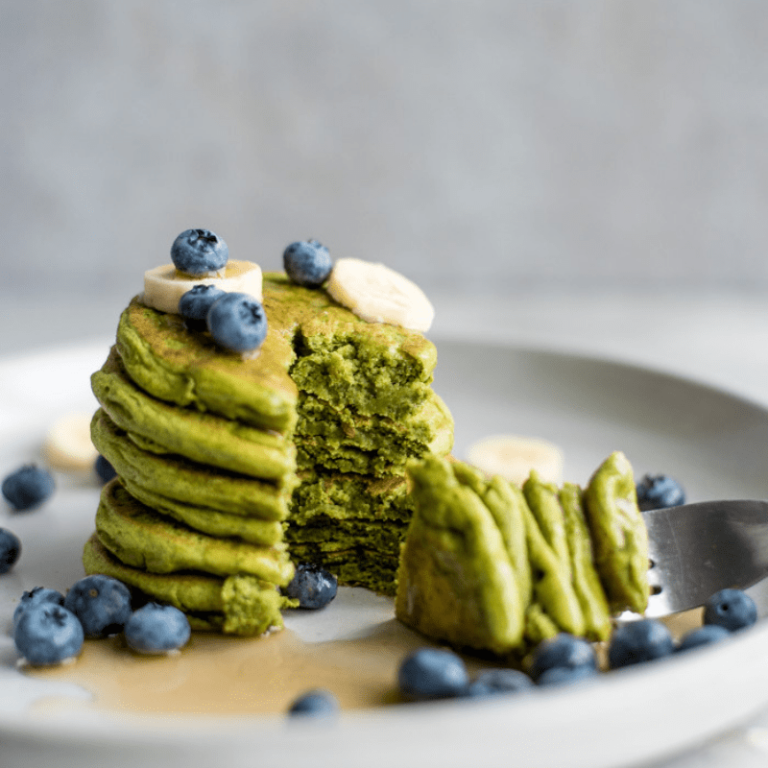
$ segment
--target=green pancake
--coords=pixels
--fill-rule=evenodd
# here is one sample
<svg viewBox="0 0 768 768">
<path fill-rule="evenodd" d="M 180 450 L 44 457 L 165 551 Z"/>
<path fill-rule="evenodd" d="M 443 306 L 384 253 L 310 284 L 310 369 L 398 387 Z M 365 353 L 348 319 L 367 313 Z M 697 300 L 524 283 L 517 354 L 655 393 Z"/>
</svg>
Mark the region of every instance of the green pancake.
<svg viewBox="0 0 768 768">
<path fill-rule="evenodd" d="M 241 635 L 256 635 L 284 626 L 280 610 L 295 604 L 281 596 L 275 586 L 246 575 L 238 575 L 221 578 L 208 574 L 192 571 L 169 574 L 155 574 L 126 565 L 105 548 L 95 534 L 84 544 L 83 563 L 87 574 L 104 574 L 118 579 L 143 595 L 178 608 L 187 614 L 191 627 L 196 630 L 212 630 Z"/>
<path fill-rule="evenodd" d="M 514 568 L 503 537 L 491 513 L 470 484 L 464 484 L 450 462 L 433 456 L 409 465 L 408 471 L 416 507 L 403 548 L 399 567 L 395 610 L 397 618 L 422 633 L 455 646 L 490 651 L 502 656 L 522 648 L 524 632 L 524 608 Z"/>
<path fill-rule="evenodd" d="M 451 415 L 441 398 L 430 390 L 423 404 L 409 416 L 398 420 L 377 416 L 363 416 L 348 409 L 339 409 L 313 396 L 300 395 L 299 420 L 294 437 L 297 447 L 297 464 L 300 469 L 315 469 L 319 467 L 334 472 L 381 476 L 404 472 L 407 460 L 431 453 L 446 455 L 453 447 L 453 423 Z"/>
<path fill-rule="evenodd" d="M 101 543 L 126 565 L 159 574 L 190 570 L 196 570 L 224 577 L 239 574 L 248 574 L 275 585 L 284 586 L 291 580 L 294 570 L 282 542 L 269 547 L 259 546 L 238 540 L 212 537 L 161 515 L 134 499 L 115 478 L 104 487 L 96 516 L 96 531 Z"/>
<path fill-rule="evenodd" d="M 617 451 L 610 455 L 594 473 L 584 492 L 585 511 L 594 546 L 596 567 L 613 611 L 630 610 L 642 614 L 647 607 L 649 588 L 647 577 L 648 563 L 648 542 L 647 531 L 638 506 L 633 471 L 630 463 L 624 454 Z"/>
<path fill-rule="evenodd" d="M 409 464 L 415 508 L 402 551 L 396 595 L 396 615 L 402 622 L 437 640 L 502 655 L 518 653 L 561 631 L 603 641 L 610 633 L 610 610 L 638 609 L 647 593 L 647 539 L 638 506 L 628 489 L 632 471 L 623 454 L 614 454 L 596 471 L 585 493 L 570 483 L 559 489 L 540 480 L 533 472 L 522 491 L 499 477 L 486 479 L 471 467 L 432 456 Z"/>
<path fill-rule="evenodd" d="M 395 592 L 396 576 L 399 560 L 398 556 L 387 556 L 375 550 L 369 550 L 359 546 L 348 550 L 332 552 L 318 552 L 308 547 L 300 550 L 301 557 L 310 562 L 318 563 L 335 575 L 340 583 L 349 586 L 363 587 L 379 594 L 392 596 Z"/>
<path fill-rule="evenodd" d="M 126 485 L 191 506 L 206 510 L 269 521 L 281 521 L 287 518 L 292 486 L 285 484 L 280 486 L 264 481 L 200 464 L 178 456 L 163 455 L 143 450 L 100 408 L 94 415 L 91 426 L 91 437 L 98 451 L 110 462 Z"/>
<path fill-rule="evenodd" d="M 130 380 L 123 369 L 120 358 L 113 350 L 103 367 L 92 376 L 91 381 L 94 393 L 109 417 L 145 450 L 180 455 L 200 463 L 278 483 L 285 482 L 291 478 L 295 468 L 295 449 L 290 441 L 278 433 L 254 428 L 213 414 L 175 407 L 147 394 Z"/>
<path fill-rule="evenodd" d="M 301 473 L 300 484 L 295 491 L 292 499 L 289 532 L 295 528 L 316 524 L 316 518 L 330 518 L 334 520 L 360 520 L 369 522 L 373 526 L 386 526 L 395 523 L 407 523 L 413 513 L 413 501 L 408 495 L 405 477 L 399 475 L 377 478 L 351 474 Z"/>
<path fill-rule="evenodd" d="M 304 288 L 291 283 L 282 273 L 264 274 L 263 295 L 269 330 L 258 357 L 244 362 L 239 355 L 218 348 L 207 334 L 188 331 L 181 317 L 147 308 L 136 298 L 121 316 L 116 344 L 129 376 L 138 386 L 157 397 L 183 407 L 190 406 L 258 427 L 290 432 L 295 426 L 298 392 L 309 393 L 327 402 L 365 414 L 400 418 L 416 410 L 429 396 L 429 387 L 437 358 L 435 347 L 422 334 L 392 325 L 367 323 L 333 301 L 325 291 Z"/>
</svg>

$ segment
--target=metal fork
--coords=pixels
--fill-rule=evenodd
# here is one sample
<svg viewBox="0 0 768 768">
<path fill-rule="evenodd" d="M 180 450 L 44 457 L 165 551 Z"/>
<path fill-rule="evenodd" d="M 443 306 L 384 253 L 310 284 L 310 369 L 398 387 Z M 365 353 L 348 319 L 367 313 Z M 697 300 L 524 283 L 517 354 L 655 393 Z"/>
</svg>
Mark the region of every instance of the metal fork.
<svg viewBox="0 0 768 768">
<path fill-rule="evenodd" d="M 768 502 L 738 500 L 734 501 L 709 501 L 644 512 L 643 516 L 648 530 L 649 542 L 651 596 L 646 613 L 646 617 L 659 617 L 700 606 L 715 592 L 728 587 L 744 589 L 753 585 L 768 575 Z"/>
</svg>

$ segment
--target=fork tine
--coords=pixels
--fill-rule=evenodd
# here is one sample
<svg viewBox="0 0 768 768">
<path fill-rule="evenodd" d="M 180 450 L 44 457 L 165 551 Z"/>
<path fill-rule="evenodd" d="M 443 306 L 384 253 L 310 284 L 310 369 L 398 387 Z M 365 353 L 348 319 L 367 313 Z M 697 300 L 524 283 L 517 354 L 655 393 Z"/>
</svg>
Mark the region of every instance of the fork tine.
<svg viewBox="0 0 768 768">
<path fill-rule="evenodd" d="M 650 596 L 646 616 L 658 617 L 700 606 L 714 593 L 726 587 L 747 588 L 768 575 L 768 503 L 759 501 L 716 501 L 699 503 L 645 512 L 644 516 L 649 536 L 649 554 L 654 566 L 649 571 L 649 583 L 658 591 Z"/>
</svg>

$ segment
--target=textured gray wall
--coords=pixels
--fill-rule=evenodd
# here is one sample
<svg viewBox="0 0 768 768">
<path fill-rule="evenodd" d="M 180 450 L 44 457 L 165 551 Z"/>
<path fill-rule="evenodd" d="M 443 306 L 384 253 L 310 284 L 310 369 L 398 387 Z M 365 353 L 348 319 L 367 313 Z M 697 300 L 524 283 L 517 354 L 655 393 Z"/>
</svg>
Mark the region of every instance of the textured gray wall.
<svg viewBox="0 0 768 768">
<path fill-rule="evenodd" d="M 605 0 L 585 3 L 500 0 L 265 2 L 137 0 L 1 1 L 0 6 L 0 228 L 2 235 L 0 297 L 28 290 L 126 296 L 136 292 L 143 270 L 168 260 L 169 245 L 180 230 L 194 226 L 211 227 L 228 241 L 232 255 L 278 268 L 283 247 L 295 238 L 318 237 L 337 255 L 385 261 L 435 291 L 463 288 L 512 292 L 556 288 L 630 290 L 768 287 L 768 96 L 768 4 L 746 0 L 669 2 Z"/>
</svg>

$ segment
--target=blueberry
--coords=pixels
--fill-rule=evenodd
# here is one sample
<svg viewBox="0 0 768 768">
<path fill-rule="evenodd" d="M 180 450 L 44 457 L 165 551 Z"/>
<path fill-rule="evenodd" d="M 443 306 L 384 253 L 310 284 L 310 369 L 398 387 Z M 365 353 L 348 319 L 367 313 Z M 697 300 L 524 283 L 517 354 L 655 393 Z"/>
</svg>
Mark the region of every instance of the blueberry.
<svg viewBox="0 0 768 768">
<path fill-rule="evenodd" d="M 318 689 L 307 692 L 295 700 L 291 705 L 288 712 L 292 716 L 327 716 L 336 714 L 340 709 L 338 701 L 334 695 L 328 691 L 322 689 Z"/>
<path fill-rule="evenodd" d="M 42 587 L 36 587 L 31 590 L 23 593 L 20 601 L 14 610 L 13 619 L 13 625 L 16 626 L 22 614 L 30 607 L 43 603 L 52 603 L 58 605 L 64 605 L 64 597 L 62 593 L 56 590 Z"/>
<path fill-rule="evenodd" d="M 17 562 L 21 552 L 21 543 L 19 539 L 16 535 L 4 528 L 0 528 L 0 574 L 6 574 Z"/>
<path fill-rule="evenodd" d="M 95 470 L 99 478 L 105 483 L 116 477 L 116 471 L 109 461 L 100 454 L 95 461 Z"/>
<path fill-rule="evenodd" d="M 678 481 L 668 475 L 660 474 L 654 475 L 646 474 L 636 486 L 639 508 L 644 511 L 681 505 L 685 503 L 685 493 Z"/>
<path fill-rule="evenodd" d="M 729 630 L 716 624 L 711 624 L 700 627 L 685 634 L 677 648 L 678 652 L 705 645 L 711 644 L 719 641 L 730 635 Z"/>
<path fill-rule="evenodd" d="M 749 595 L 741 590 L 735 589 L 723 589 L 711 596 L 704 605 L 704 615 L 703 620 L 705 625 L 719 625 L 730 631 L 734 631 L 752 626 L 757 620 L 757 611 L 755 603 Z"/>
<path fill-rule="evenodd" d="M 644 619 L 624 624 L 619 626 L 614 632 L 610 642 L 608 656 L 610 669 L 614 669 L 657 659 L 671 654 L 674 650 L 674 641 L 668 628 L 659 621 L 651 619 Z"/>
<path fill-rule="evenodd" d="M 55 487 L 53 477 L 46 471 L 34 465 L 25 465 L 7 476 L 2 483 L 2 494 L 10 505 L 17 511 L 34 509 L 39 506 L 51 496 Z"/>
<path fill-rule="evenodd" d="M 228 247 L 225 241 L 209 230 L 203 229 L 188 229 L 178 235 L 171 248 L 171 257 L 176 268 L 184 273 L 195 276 L 217 271 L 225 267 L 228 260 Z"/>
<path fill-rule="evenodd" d="M 38 666 L 53 665 L 79 654 L 82 648 L 84 637 L 83 627 L 75 615 L 64 607 L 53 602 L 42 602 L 32 605 L 24 610 L 17 623 L 14 632 L 14 639 L 17 650 L 31 665 Z"/>
<path fill-rule="evenodd" d="M 125 639 L 129 647 L 135 651 L 146 654 L 160 654 L 181 648 L 188 642 L 191 632 L 189 621 L 183 612 L 172 606 L 149 602 L 132 614 L 126 623 L 124 629 Z"/>
<path fill-rule="evenodd" d="M 555 668 L 563 668 L 574 669 L 580 667 L 587 667 L 594 671 L 597 667 L 597 662 L 593 646 L 585 639 L 566 633 L 561 633 L 547 640 L 541 642 L 534 651 L 531 660 L 530 673 L 535 681 L 546 671 Z"/>
<path fill-rule="evenodd" d="M 104 637 L 122 631 L 131 614 L 131 596 L 127 587 L 117 579 L 100 574 L 83 577 L 74 584 L 65 597 L 65 607 L 76 615 L 82 624 L 86 637 L 91 638 Z"/>
<path fill-rule="evenodd" d="M 195 331 L 203 331 L 207 330 L 206 318 L 211 307 L 216 300 L 225 294 L 224 290 L 213 285 L 199 284 L 182 295 L 178 305 L 179 313 L 185 320 L 188 328 Z"/>
<path fill-rule="evenodd" d="M 585 665 L 575 667 L 552 667 L 542 672 L 537 680 L 537 685 L 543 687 L 565 685 L 573 683 L 596 676 L 599 672 L 596 668 Z"/>
<path fill-rule="evenodd" d="M 258 348 L 264 341 L 267 331 L 267 321 L 264 309 L 260 302 L 248 294 L 232 292 L 226 293 L 211 305 L 207 318 L 208 328 L 216 343 L 225 348 L 238 352 L 246 352 Z"/>
<path fill-rule="evenodd" d="M 518 670 L 501 668 L 485 670 L 477 675 L 471 682 L 467 690 L 467 695 L 474 697 L 484 697 L 530 690 L 533 686 L 533 682 L 529 676 Z"/>
<path fill-rule="evenodd" d="M 332 269 L 332 261 L 328 249 L 316 240 L 312 239 L 306 241 L 294 242 L 287 247 L 283 254 L 284 269 L 293 282 L 305 287 L 320 287 L 328 278 Z"/>
<path fill-rule="evenodd" d="M 421 648 L 407 656 L 398 670 L 398 680 L 400 691 L 405 697 L 415 700 L 422 700 L 460 696 L 466 695 L 469 687 L 469 676 L 464 663 L 458 655 L 450 651 L 427 648 Z"/>
<path fill-rule="evenodd" d="M 333 600 L 337 593 L 337 578 L 317 564 L 298 564 L 294 577 L 285 589 L 286 596 L 299 600 L 299 607 L 309 609 L 317 609 L 323 607 Z"/>
</svg>

